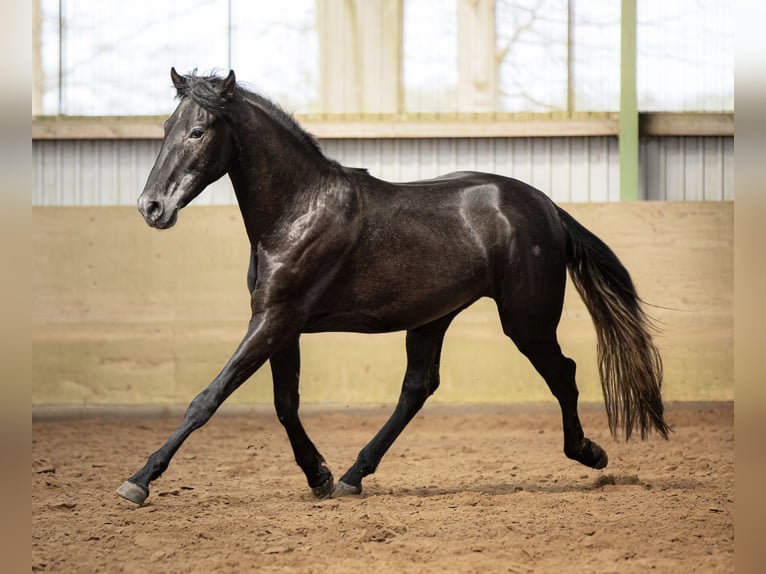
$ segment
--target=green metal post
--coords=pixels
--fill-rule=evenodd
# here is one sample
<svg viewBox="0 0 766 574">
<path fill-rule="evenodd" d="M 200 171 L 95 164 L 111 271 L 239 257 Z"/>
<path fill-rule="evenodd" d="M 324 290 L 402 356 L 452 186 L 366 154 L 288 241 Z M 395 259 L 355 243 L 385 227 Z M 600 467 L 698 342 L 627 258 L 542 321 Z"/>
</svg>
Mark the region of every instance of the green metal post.
<svg viewBox="0 0 766 574">
<path fill-rule="evenodd" d="M 636 0 L 622 0 L 621 5 L 621 79 L 619 125 L 620 185 L 620 197 L 622 201 L 639 200 L 638 191 L 639 147 L 637 91 L 636 84 L 636 31 L 637 27 Z"/>
</svg>

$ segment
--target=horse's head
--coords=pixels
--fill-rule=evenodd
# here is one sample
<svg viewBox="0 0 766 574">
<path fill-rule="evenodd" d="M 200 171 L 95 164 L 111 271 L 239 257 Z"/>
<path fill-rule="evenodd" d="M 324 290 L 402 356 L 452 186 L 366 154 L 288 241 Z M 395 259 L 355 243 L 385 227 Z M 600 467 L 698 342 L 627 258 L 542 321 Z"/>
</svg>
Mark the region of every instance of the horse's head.
<svg viewBox="0 0 766 574">
<path fill-rule="evenodd" d="M 229 171 L 232 153 L 236 146 L 233 133 L 223 114 L 225 103 L 234 96 L 236 85 L 235 76 L 232 70 L 225 79 L 179 75 L 171 68 L 171 77 L 180 101 L 174 112 L 166 121 L 164 127 L 165 133 L 159 154 L 151 171 L 144 189 L 138 200 L 138 208 L 148 225 L 161 229 L 169 228 L 175 224 L 179 210 L 189 203 L 206 187 Z"/>
</svg>

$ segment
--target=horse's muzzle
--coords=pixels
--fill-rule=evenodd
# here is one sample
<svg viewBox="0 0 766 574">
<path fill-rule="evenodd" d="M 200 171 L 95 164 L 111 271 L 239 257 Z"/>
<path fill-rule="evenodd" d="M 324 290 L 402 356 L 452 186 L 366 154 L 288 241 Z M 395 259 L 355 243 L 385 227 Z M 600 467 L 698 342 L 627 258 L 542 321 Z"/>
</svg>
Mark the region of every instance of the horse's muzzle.
<svg viewBox="0 0 766 574">
<path fill-rule="evenodd" d="M 170 212 L 166 212 L 164 205 L 160 201 L 149 199 L 143 195 L 138 198 L 137 206 L 139 211 L 149 226 L 160 229 L 165 229 L 173 226 L 177 220 L 177 208 Z"/>
</svg>

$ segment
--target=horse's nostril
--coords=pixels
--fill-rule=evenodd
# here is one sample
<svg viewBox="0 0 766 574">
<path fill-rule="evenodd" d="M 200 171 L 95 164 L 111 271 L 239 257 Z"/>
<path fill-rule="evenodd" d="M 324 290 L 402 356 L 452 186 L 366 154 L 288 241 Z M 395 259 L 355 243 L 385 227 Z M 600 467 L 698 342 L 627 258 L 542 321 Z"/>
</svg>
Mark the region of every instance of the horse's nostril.
<svg viewBox="0 0 766 574">
<path fill-rule="evenodd" d="M 162 214 L 163 210 L 162 204 L 157 201 L 149 201 L 146 205 L 146 213 L 147 217 L 153 220 L 157 220 Z"/>
</svg>

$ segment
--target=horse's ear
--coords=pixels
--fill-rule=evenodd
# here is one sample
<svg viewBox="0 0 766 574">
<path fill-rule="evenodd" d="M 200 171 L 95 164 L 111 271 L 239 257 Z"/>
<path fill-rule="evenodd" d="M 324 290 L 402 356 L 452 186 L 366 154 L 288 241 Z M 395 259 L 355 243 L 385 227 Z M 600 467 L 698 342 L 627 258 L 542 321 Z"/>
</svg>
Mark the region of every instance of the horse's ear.
<svg viewBox="0 0 766 574">
<path fill-rule="evenodd" d="M 230 70 L 229 74 L 224 80 L 221 85 L 221 95 L 230 98 L 234 93 L 236 85 L 236 80 L 234 71 Z"/>
<path fill-rule="evenodd" d="M 182 76 L 177 73 L 173 66 L 170 73 L 173 84 L 176 89 L 180 91 L 186 86 L 186 79 Z"/>
</svg>

